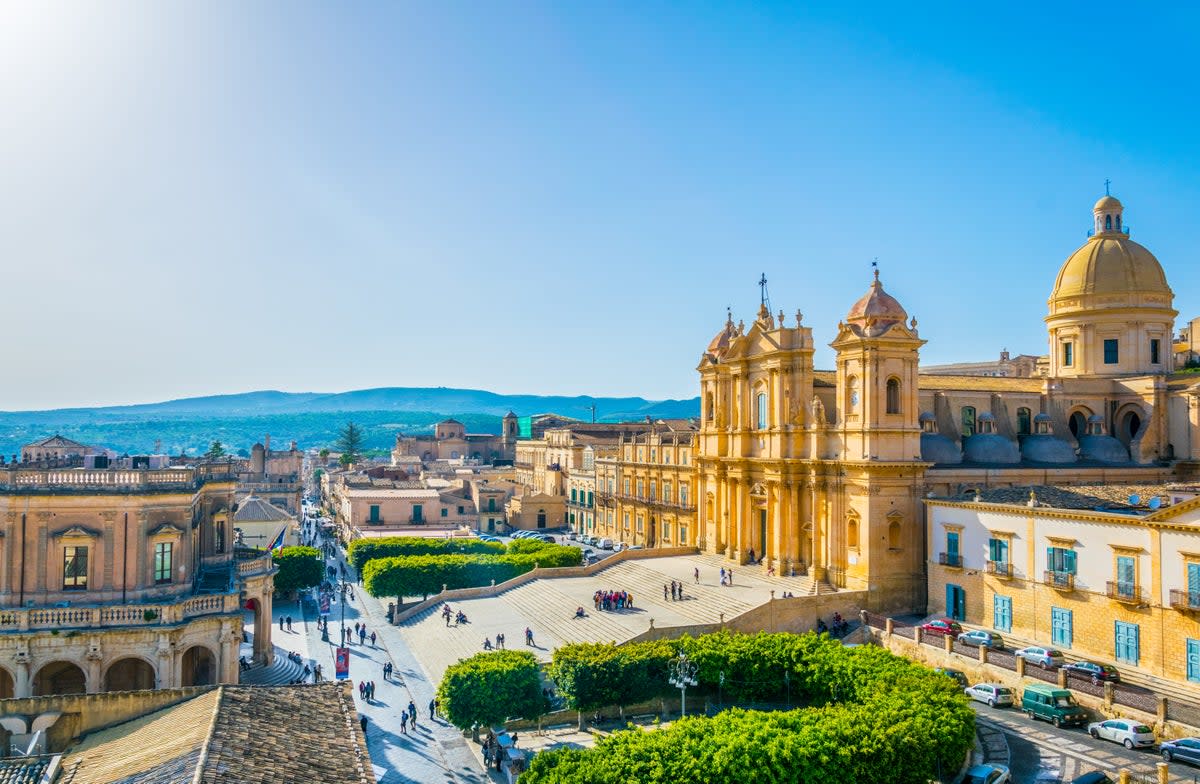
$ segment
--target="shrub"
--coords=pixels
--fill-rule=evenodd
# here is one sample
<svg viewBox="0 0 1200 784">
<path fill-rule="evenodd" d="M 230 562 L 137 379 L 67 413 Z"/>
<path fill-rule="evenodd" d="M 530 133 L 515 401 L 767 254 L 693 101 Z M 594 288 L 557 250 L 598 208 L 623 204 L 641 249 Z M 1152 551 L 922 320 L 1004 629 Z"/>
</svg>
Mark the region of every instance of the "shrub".
<svg viewBox="0 0 1200 784">
<path fill-rule="evenodd" d="M 714 691 L 721 672 L 725 673 L 725 693 L 736 699 L 782 698 L 785 688 L 783 674 L 788 673 L 792 697 L 808 707 L 788 712 L 767 713 L 730 710 L 711 718 L 684 719 L 665 730 L 620 732 L 600 742 L 595 749 L 558 751 L 538 755 L 523 779 L 531 784 L 546 782 L 672 782 L 693 779 L 714 782 L 774 781 L 793 782 L 885 781 L 922 784 L 958 766 L 974 738 L 974 715 L 958 687 L 926 668 L 875 647 L 847 648 L 825 636 L 778 634 L 738 635 L 723 633 L 694 638 L 623 645 L 568 645 L 556 651 L 548 673 L 571 707 L 582 710 L 641 701 L 667 693 L 666 663 L 682 649 L 698 664 L 698 692 Z"/>
<path fill-rule="evenodd" d="M 542 690 L 537 659 L 527 651 L 502 650 L 477 654 L 448 667 L 438 688 L 438 696 L 441 710 L 450 723 L 463 730 L 501 723 L 510 718 L 535 719 L 545 713 L 548 706 Z"/>
<path fill-rule="evenodd" d="M 319 551 L 315 548 L 306 546 L 283 547 L 276 551 L 273 557 L 273 562 L 279 568 L 274 580 L 275 591 L 285 595 L 297 590 L 313 587 L 320 584 L 324 575 L 324 564 Z"/>
<path fill-rule="evenodd" d="M 493 580 L 499 583 L 531 570 L 537 565 L 544 567 L 578 566 L 581 561 L 581 552 L 577 548 L 546 544 L 545 548 L 533 553 L 513 555 L 418 555 L 371 559 L 367 561 L 362 573 L 366 590 L 373 596 L 426 596 L 440 592 L 443 586 L 454 589 L 489 585 Z"/>
<path fill-rule="evenodd" d="M 351 542 L 347 550 L 347 556 L 356 570 L 361 571 L 369 560 L 377 558 L 405 556 L 455 554 L 502 554 L 506 551 L 502 544 L 487 542 L 474 538 L 460 538 L 444 539 L 420 537 L 385 537 L 370 539 L 359 539 Z"/>
</svg>

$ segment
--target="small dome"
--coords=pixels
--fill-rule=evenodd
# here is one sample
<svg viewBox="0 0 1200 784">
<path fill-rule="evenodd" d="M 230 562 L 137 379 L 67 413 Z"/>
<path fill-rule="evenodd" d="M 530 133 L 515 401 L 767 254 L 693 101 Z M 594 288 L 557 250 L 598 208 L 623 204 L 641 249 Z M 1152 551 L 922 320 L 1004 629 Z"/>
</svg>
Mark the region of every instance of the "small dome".
<svg viewBox="0 0 1200 784">
<path fill-rule="evenodd" d="M 1069 464 L 1077 461 L 1075 450 L 1069 443 L 1049 434 L 1026 435 L 1022 440 L 1020 448 L 1021 456 L 1024 461 L 1039 463 L 1060 464 Z"/>
<path fill-rule="evenodd" d="M 969 462 L 976 463 L 1001 464 L 1018 464 L 1021 459 L 1020 451 L 1016 443 L 997 433 L 978 433 L 965 439 L 963 449 L 965 459 Z"/>
<path fill-rule="evenodd" d="M 1095 203 L 1092 211 L 1096 212 L 1122 210 L 1124 205 L 1115 197 L 1106 194 Z"/>
<path fill-rule="evenodd" d="M 729 345 L 732 338 L 736 336 L 736 327 L 732 321 L 732 317 L 730 312 L 726 323 L 721 331 L 716 334 L 708 346 L 706 353 L 715 357 L 722 355 Z"/>
<path fill-rule="evenodd" d="M 1033 417 L 1033 422 L 1037 423 L 1040 422 L 1051 422 L 1052 418 L 1047 414 L 1043 413 L 1039 413 Z"/>
<path fill-rule="evenodd" d="M 869 335 L 881 335 L 896 323 L 903 323 L 908 316 L 905 310 L 896 299 L 884 291 L 876 269 L 875 276 L 867 293 L 852 306 L 846 318 L 847 323 L 858 326 L 861 331 Z"/>
<path fill-rule="evenodd" d="M 936 416 L 932 412 L 928 411 L 923 411 L 919 416 L 918 420 L 920 423 L 931 422 L 936 422 Z"/>
<path fill-rule="evenodd" d="M 920 437 L 921 460 L 941 465 L 956 465 L 962 463 L 963 457 L 958 445 L 952 439 L 935 432 L 923 432 Z"/>
<path fill-rule="evenodd" d="M 1078 439 L 1081 459 L 1110 464 L 1126 464 L 1130 462 L 1129 453 L 1123 444 L 1116 438 L 1106 435 L 1084 435 Z"/>
</svg>

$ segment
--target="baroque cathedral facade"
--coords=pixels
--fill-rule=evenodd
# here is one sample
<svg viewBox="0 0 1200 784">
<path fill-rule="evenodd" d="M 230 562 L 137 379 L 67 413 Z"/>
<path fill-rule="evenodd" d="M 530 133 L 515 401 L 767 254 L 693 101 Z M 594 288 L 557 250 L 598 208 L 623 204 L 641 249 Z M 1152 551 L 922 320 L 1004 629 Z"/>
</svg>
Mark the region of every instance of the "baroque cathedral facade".
<svg viewBox="0 0 1200 784">
<path fill-rule="evenodd" d="M 697 543 L 702 551 L 721 554 L 739 563 L 760 562 L 782 574 L 805 573 L 828 586 L 869 591 L 872 610 L 899 611 L 925 608 L 927 548 L 924 538 L 924 500 L 999 486 L 1159 483 L 1190 478 L 1200 451 L 1200 383 L 1173 368 L 1174 297 L 1160 264 L 1150 251 L 1130 239 L 1121 202 L 1107 194 L 1094 205 L 1091 237 L 1062 264 L 1049 299 L 1046 321 L 1049 346 L 1045 375 L 1024 378 L 920 373 L 921 337 L 915 320 L 876 277 L 836 329 L 834 371 L 814 369 L 814 334 L 798 312 L 793 320 L 762 305 L 751 325 L 734 324 L 732 314 L 699 360 L 701 415 L 696 441 Z"/>
</svg>

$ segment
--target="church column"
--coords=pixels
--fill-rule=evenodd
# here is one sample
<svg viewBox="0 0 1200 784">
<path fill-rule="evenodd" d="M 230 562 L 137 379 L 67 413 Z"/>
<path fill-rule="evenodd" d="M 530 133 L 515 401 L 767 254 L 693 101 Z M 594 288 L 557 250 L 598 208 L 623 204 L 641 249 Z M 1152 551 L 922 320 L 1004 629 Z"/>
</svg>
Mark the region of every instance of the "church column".
<svg viewBox="0 0 1200 784">
<path fill-rule="evenodd" d="M 727 483 L 728 489 L 726 501 L 727 512 L 728 558 L 736 559 L 737 552 L 741 546 L 740 533 L 740 515 L 739 511 L 740 497 L 740 480 L 736 478 L 729 478 Z"/>
<path fill-rule="evenodd" d="M 770 556 L 778 574 L 783 574 L 786 567 L 787 554 L 785 550 L 785 529 L 784 504 L 786 492 L 781 482 L 768 485 L 768 510 L 771 542 L 770 551 Z"/>
<path fill-rule="evenodd" d="M 803 543 L 803 525 L 805 517 L 802 505 L 802 481 L 793 479 L 788 488 L 789 502 L 789 541 L 788 552 L 793 561 L 799 563 L 804 562 Z"/>
<path fill-rule="evenodd" d="M 823 555 L 823 539 L 821 535 L 821 530 L 823 523 L 823 493 L 819 485 L 824 485 L 823 481 L 819 482 L 815 480 L 810 484 L 810 500 L 809 507 L 811 524 L 810 541 L 810 556 L 812 568 L 809 572 L 815 581 L 824 580 L 827 564 Z"/>
</svg>

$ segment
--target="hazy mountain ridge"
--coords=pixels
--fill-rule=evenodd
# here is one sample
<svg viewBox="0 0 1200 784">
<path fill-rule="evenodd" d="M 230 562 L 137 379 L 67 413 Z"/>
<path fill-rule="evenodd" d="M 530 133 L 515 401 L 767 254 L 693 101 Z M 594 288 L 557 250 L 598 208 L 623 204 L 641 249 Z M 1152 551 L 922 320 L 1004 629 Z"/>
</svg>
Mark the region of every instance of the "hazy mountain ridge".
<svg viewBox="0 0 1200 784">
<path fill-rule="evenodd" d="M 482 390 L 389 387 L 336 393 L 291 393 L 272 390 L 180 399 L 147 404 L 0 413 L 0 453 L 10 457 L 24 444 L 55 432 L 85 443 L 107 446 L 122 452 L 144 453 L 156 450 L 155 441 L 161 441 L 161 450 L 171 453 L 203 451 L 214 438 L 240 451 L 270 433 L 276 447 L 295 439 L 303 448 L 332 445 L 338 429 L 350 418 L 366 428 L 368 448 L 388 449 L 397 431 L 428 432 L 438 420 L 451 416 L 462 420 L 470 432 L 500 432 L 500 417 L 511 410 L 521 416 L 550 412 L 590 422 L 593 404 L 599 421 L 698 416 L 700 399 L 654 401 L 636 397 L 505 395 Z"/>
</svg>

